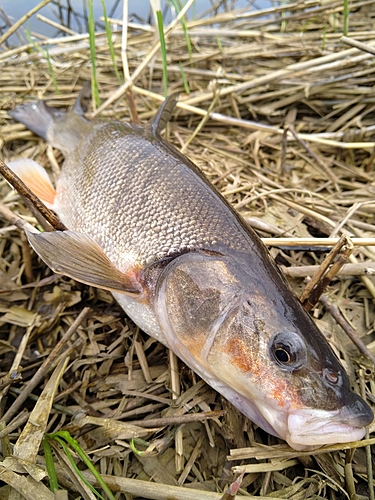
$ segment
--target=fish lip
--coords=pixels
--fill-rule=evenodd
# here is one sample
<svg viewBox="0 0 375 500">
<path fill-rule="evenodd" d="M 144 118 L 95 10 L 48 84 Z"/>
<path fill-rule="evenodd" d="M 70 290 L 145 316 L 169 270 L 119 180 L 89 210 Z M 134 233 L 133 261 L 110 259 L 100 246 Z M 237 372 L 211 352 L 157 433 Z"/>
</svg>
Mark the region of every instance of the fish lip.
<svg viewBox="0 0 375 500">
<path fill-rule="evenodd" d="M 319 446 L 357 441 L 364 437 L 366 430 L 365 425 L 370 423 L 369 414 L 366 407 L 363 404 L 364 411 L 359 415 L 352 415 L 352 418 L 348 418 L 350 411 L 352 414 L 353 408 L 348 405 L 334 411 L 329 411 L 313 409 L 300 409 L 289 412 L 288 423 L 288 432 L 285 439 L 291 447 L 301 450 Z"/>
</svg>

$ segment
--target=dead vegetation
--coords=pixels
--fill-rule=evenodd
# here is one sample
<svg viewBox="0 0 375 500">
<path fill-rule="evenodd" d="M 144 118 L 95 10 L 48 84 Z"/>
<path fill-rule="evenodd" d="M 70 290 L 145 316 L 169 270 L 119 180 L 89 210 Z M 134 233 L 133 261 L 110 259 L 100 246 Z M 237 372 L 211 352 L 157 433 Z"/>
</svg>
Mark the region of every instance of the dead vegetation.
<svg viewBox="0 0 375 500">
<path fill-rule="evenodd" d="M 42 437 L 64 430 L 77 440 L 116 498 L 184 499 L 188 500 L 234 498 L 221 492 L 245 469 L 238 496 L 262 496 L 294 499 L 373 498 L 371 435 L 363 442 L 328 447 L 313 453 L 296 452 L 257 428 L 153 339 L 147 337 L 125 316 L 109 294 L 54 275 L 32 253 L 21 230 L 4 218 L 0 232 L 0 434 L 1 440 L 0 499 L 96 498 L 88 485 L 96 481 L 75 451 L 71 452 L 88 483 L 83 482 L 58 441 L 50 439 L 60 487 L 64 490 L 55 495 L 48 488 Z M 264 236 L 293 238 L 270 250 L 300 296 L 305 286 L 304 278 L 317 270 L 328 250 L 326 243 L 316 248 L 310 238 L 359 237 L 343 276 L 335 276 L 325 293 L 371 356 L 375 356 L 374 313 L 375 287 L 373 246 L 375 235 L 375 91 L 375 1 L 351 1 L 348 37 L 343 38 L 343 2 L 308 1 L 277 6 L 264 13 L 253 10 L 210 13 L 208 17 L 186 23 L 193 48 L 189 57 L 180 23 L 170 29 L 167 41 L 169 92 L 181 92 L 180 106 L 167 130 L 167 139 L 185 152 L 244 217 Z M 9 48 L 3 44 L 0 53 L 0 139 L 3 161 L 29 156 L 47 167 L 55 179 L 63 159 L 60 153 L 10 118 L 7 111 L 22 102 L 45 98 L 55 107 L 71 106 L 84 82 L 92 78 L 88 35 L 71 33 L 48 41 L 35 37 L 39 51 L 31 44 Z M 126 57 L 118 23 L 113 25 L 117 68 L 128 67 L 129 78 L 119 85 L 113 70 L 105 33 L 96 33 L 98 83 L 102 105 L 88 110 L 91 115 L 128 120 L 135 106 L 141 121 L 150 118 L 163 98 L 162 65 L 154 27 L 129 23 Z M 355 388 L 365 396 L 370 404 L 375 402 L 374 364 L 356 348 L 322 303 L 314 308 L 312 314 L 345 366 Z M 2 180 L 0 184 L 2 204 L 34 225 L 38 222 L 16 193 Z M 184 93 L 181 67 L 191 94 Z"/>
</svg>

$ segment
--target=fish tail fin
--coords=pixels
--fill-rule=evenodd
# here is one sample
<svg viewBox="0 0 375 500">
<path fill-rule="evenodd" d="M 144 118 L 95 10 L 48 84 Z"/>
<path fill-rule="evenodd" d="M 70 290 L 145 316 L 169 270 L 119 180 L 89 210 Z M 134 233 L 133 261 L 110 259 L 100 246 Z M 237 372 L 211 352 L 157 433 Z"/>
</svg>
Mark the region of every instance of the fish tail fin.
<svg viewBox="0 0 375 500">
<path fill-rule="evenodd" d="M 29 129 L 44 139 L 53 146 L 59 149 L 66 155 L 73 151 L 83 136 L 87 134 L 94 125 L 83 116 L 85 109 L 83 101 L 87 96 L 87 86 L 84 86 L 71 110 L 67 112 L 50 107 L 43 101 L 39 101 L 20 105 L 13 110 L 9 112 L 11 116 L 23 124 Z"/>
<path fill-rule="evenodd" d="M 176 92 L 167 97 L 161 105 L 157 112 L 154 116 L 150 121 L 148 125 L 154 135 L 159 135 L 160 133 L 165 127 L 167 123 L 171 118 L 174 109 L 178 101 L 179 97 L 179 93 Z"/>
<path fill-rule="evenodd" d="M 48 133 L 54 125 L 57 118 L 60 118 L 66 114 L 46 105 L 44 101 L 39 101 L 23 104 L 22 104 L 8 113 L 18 121 L 24 124 L 27 128 L 47 141 L 49 141 Z"/>
<path fill-rule="evenodd" d="M 37 197 L 49 208 L 54 210 L 54 205 L 56 193 L 55 189 L 52 184 L 46 171 L 43 167 L 32 159 L 21 158 L 7 163 L 8 167 L 16 174 Z"/>
</svg>

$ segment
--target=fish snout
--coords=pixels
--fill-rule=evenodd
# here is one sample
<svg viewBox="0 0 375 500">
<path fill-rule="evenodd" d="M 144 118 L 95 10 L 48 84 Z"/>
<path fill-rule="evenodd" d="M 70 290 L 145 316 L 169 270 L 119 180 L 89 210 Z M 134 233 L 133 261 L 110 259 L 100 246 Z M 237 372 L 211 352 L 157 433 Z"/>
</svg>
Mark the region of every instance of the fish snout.
<svg viewBox="0 0 375 500">
<path fill-rule="evenodd" d="M 358 395 L 352 392 L 347 397 L 343 406 L 336 410 L 329 411 L 321 409 L 302 409 L 291 411 L 288 417 L 288 430 L 284 438 L 292 448 L 301 450 L 324 445 L 349 442 L 362 439 L 365 434 L 365 427 L 371 423 L 374 417 L 373 412 L 368 404 Z"/>
<path fill-rule="evenodd" d="M 342 422 L 350 426 L 355 427 L 364 427 L 372 423 L 374 416 L 373 412 L 369 405 L 358 395 L 352 391 L 351 396 L 351 401 L 340 409 L 340 418 Z"/>
</svg>

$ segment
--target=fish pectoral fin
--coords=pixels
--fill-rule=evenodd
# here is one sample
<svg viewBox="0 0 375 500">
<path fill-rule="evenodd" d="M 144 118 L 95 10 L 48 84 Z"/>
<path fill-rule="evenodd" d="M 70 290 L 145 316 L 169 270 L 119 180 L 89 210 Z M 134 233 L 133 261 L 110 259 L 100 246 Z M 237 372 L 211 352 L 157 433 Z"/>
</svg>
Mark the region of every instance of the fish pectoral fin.
<svg viewBox="0 0 375 500">
<path fill-rule="evenodd" d="M 37 233 L 26 231 L 26 234 L 31 246 L 44 262 L 56 273 L 66 275 L 80 282 L 114 292 L 121 292 L 126 294 L 137 295 L 141 294 L 142 288 L 140 284 L 116 268 L 100 247 L 86 234 L 68 230 L 66 231 L 60 231 Z"/>
<path fill-rule="evenodd" d="M 167 123 L 171 118 L 174 109 L 178 101 L 180 93 L 176 92 L 167 97 L 161 105 L 157 112 L 149 122 L 148 125 L 152 132 L 155 136 L 159 134 L 165 127 Z"/>
<path fill-rule="evenodd" d="M 7 163 L 8 167 L 23 181 L 26 185 L 48 208 L 53 209 L 53 206 L 56 193 L 55 189 L 52 184 L 46 171 L 40 164 L 31 159 L 25 158 L 21 158 Z"/>
</svg>

